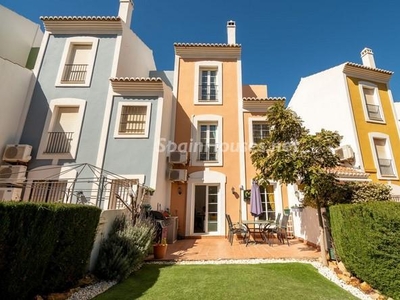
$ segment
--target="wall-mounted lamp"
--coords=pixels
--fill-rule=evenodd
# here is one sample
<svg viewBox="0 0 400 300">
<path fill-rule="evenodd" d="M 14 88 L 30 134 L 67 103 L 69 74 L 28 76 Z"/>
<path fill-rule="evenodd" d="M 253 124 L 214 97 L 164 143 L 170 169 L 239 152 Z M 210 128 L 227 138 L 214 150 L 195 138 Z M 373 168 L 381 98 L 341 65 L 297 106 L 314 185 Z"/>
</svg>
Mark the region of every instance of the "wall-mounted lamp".
<svg viewBox="0 0 400 300">
<path fill-rule="evenodd" d="M 183 194 L 182 193 L 182 190 L 181 185 L 180 187 L 179 185 L 177 190 L 179 195 Z"/>
</svg>

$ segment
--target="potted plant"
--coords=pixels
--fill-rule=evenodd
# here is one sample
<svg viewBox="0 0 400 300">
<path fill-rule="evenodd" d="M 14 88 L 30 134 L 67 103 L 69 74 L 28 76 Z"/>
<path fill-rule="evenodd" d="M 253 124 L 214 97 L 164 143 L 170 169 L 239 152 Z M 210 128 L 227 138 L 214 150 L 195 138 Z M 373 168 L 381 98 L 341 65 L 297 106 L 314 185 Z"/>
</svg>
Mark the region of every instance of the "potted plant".
<svg viewBox="0 0 400 300">
<path fill-rule="evenodd" d="M 251 195 L 251 191 L 249 188 L 248 190 L 244 190 L 244 201 L 250 201 Z"/>
<path fill-rule="evenodd" d="M 161 259 L 165 257 L 167 248 L 167 242 L 166 238 L 162 238 L 160 242 L 153 245 L 153 254 L 155 259 Z"/>
<path fill-rule="evenodd" d="M 290 213 L 290 209 L 287 207 L 285 207 L 284 212 L 285 215 L 289 215 Z"/>
</svg>

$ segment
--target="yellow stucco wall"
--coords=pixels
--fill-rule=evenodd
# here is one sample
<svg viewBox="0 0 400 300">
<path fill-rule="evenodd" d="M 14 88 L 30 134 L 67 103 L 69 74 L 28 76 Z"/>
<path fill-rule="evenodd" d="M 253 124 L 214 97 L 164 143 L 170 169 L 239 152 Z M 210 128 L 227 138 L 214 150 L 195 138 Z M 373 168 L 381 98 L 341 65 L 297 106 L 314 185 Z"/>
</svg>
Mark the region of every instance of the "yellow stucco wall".
<svg viewBox="0 0 400 300">
<path fill-rule="evenodd" d="M 366 172 L 371 174 L 370 177 L 374 182 L 380 182 L 385 183 L 390 180 L 395 184 L 399 184 L 400 182 L 398 179 L 378 179 L 377 174 L 377 170 L 373 158 L 371 143 L 369 137 L 369 133 L 372 132 L 382 133 L 388 135 L 389 137 L 392 150 L 392 154 L 396 164 L 397 172 L 400 171 L 400 150 L 400 141 L 395 118 L 392 107 L 392 101 L 389 95 L 387 85 L 383 83 L 367 81 L 378 86 L 379 95 L 384 115 L 385 123 L 383 124 L 371 122 L 367 122 L 365 117 L 363 108 L 364 104 L 364 99 L 360 93 L 359 84 L 360 81 L 366 81 L 351 77 L 347 77 L 347 82 L 351 104 L 353 111 L 355 126 L 363 164 Z"/>
</svg>

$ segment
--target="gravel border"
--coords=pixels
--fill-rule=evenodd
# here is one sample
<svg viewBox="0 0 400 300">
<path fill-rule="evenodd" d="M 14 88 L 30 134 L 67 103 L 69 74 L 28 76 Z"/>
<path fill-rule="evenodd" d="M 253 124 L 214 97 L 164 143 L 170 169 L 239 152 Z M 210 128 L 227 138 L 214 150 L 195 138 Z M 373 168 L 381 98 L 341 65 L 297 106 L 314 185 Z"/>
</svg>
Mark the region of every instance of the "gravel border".
<svg viewBox="0 0 400 300">
<path fill-rule="evenodd" d="M 278 263 L 294 263 L 292 262 L 306 263 L 310 264 L 316 268 L 321 275 L 333 282 L 359 299 L 366 300 L 371 300 L 373 298 L 365 294 L 359 289 L 350 285 L 339 279 L 335 273 L 329 268 L 324 266 L 319 262 L 315 260 L 282 259 L 249 259 L 237 260 L 221 259 L 219 260 L 209 260 L 177 261 L 148 261 L 144 264 L 166 264 L 171 265 L 175 264 L 180 265 L 219 264 L 255 264 Z M 89 300 L 104 292 L 117 283 L 116 281 L 102 281 L 92 285 L 81 289 L 68 298 L 68 300 Z"/>
</svg>

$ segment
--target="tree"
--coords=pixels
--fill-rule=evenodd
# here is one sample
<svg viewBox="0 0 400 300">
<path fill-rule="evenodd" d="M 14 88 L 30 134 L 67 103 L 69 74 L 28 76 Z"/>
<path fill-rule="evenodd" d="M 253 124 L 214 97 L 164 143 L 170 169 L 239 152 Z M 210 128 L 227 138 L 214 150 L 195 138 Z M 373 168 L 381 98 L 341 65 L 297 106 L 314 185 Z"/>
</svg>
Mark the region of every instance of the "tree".
<svg viewBox="0 0 400 300">
<path fill-rule="evenodd" d="M 323 223 L 321 210 L 328 202 L 332 202 L 338 188 L 338 182 L 335 178 L 335 174 L 328 170 L 339 165 L 339 159 L 332 150 L 340 145 L 341 137 L 338 133 L 322 129 L 320 133 L 310 134 L 308 130 L 303 126 L 303 122 L 300 117 L 296 115 L 294 111 L 285 108 L 282 103 L 277 103 L 268 109 L 266 115 L 266 122 L 270 129 L 269 135 L 264 139 L 253 147 L 251 151 L 251 160 L 257 171 L 257 178 L 260 184 L 267 183 L 270 179 L 283 184 L 301 184 L 303 187 L 304 196 L 307 201 L 317 208 L 319 224 L 321 235 L 321 250 L 324 264 L 327 265 L 325 249 Z"/>
</svg>

